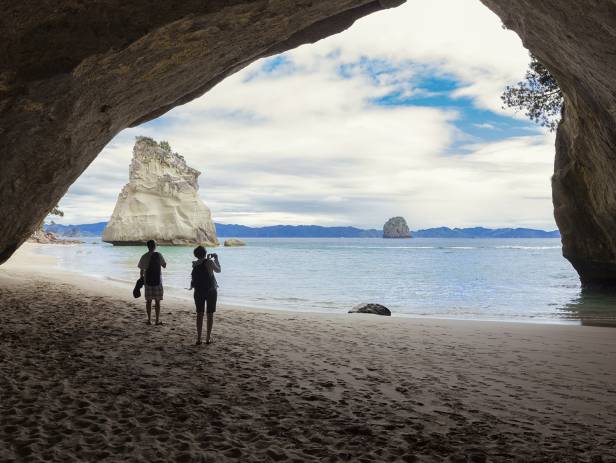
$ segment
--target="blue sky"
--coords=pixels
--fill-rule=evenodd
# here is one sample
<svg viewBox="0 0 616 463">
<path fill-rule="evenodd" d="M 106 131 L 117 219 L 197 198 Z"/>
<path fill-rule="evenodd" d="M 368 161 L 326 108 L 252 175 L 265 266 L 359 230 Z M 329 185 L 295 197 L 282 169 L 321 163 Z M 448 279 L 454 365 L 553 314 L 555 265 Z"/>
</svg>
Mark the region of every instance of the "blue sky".
<svg viewBox="0 0 616 463">
<path fill-rule="evenodd" d="M 349 225 L 380 227 L 389 216 L 404 215 L 413 228 L 436 226 L 509 226 L 554 228 L 549 186 L 554 153 L 552 135 L 501 106 L 500 95 L 505 86 L 522 79 L 529 58 L 516 35 L 501 28 L 500 21 L 479 2 L 452 0 L 415 0 L 403 6 L 364 18 L 342 34 L 255 63 L 229 78 L 202 97 L 140 127 L 126 130 L 111 142 L 60 203 L 66 213 L 63 223 L 84 223 L 108 219 L 119 191 L 127 179 L 134 136 L 143 134 L 167 141 L 201 172 L 201 194 L 218 222 L 252 225 L 293 224 Z"/>
<path fill-rule="evenodd" d="M 413 81 L 419 92 L 414 95 L 406 95 L 401 91 L 394 91 L 373 101 L 374 105 L 387 106 L 421 106 L 439 108 L 458 111 L 459 117 L 453 124 L 462 132 L 478 142 L 503 140 L 514 137 L 525 136 L 538 131 L 538 127 L 526 120 L 513 117 L 509 114 L 502 114 L 483 108 L 477 107 L 473 98 L 464 96 L 456 97 L 451 96 L 465 85 L 453 76 L 439 75 L 438 69 L 427 69 Z M 450 150 L 454 152 L 465 149 L 464 142 L 451 144 Z M 367 69 L 373 79 L 379 75 L 372 69 Z"/>
<path fill-rule="evenodd" d="M 478 107 L 472 97 L 460 96 L 454 97 L 455 92 L 464 87 L 464 83 L 454 75 L 443 73 L 438 66 L 424 66 L 420 63 L 410 62 L 395 64 L 385 59 L 372 59 L 368 56 L 361 56 L 358 60 L 341 64 L 337 68 L 337 75 L 342 79 L 351 79 L 359 72 L 366 76 L 373 84 L 378 85 L 384 76 L 395 81 L 401 76 L 399 83 L 401 89 L 394 89 L 385 95 L 372 99 L 370 103 L 377 106 L 389 107 L 420 106 L 440 108 L 458 111 L 460 116 L 454 123 L 457 128 L 476 141 L 494 141 L 523 136 L 540 131 L 538 127 L 527 120 L 514 117 L 512 115 Z M 244 81 L 250 81 L 261 76 L 289 76 L 298 72 L 298 68 L 288 56 L 284 54 L 264 60 L 255 72 L 248 75 Z M 412 79 L 404 79 L 406 68 L 419 69 Z M 464 143 L 455 143 L 449 148 L 454 152 L 464 149 Z M 408 95 L 403 88 L 411 84 L 416 91 Z M 341 54 L 335 51 L 328 58 L 339 58 Z"/>
</svg>

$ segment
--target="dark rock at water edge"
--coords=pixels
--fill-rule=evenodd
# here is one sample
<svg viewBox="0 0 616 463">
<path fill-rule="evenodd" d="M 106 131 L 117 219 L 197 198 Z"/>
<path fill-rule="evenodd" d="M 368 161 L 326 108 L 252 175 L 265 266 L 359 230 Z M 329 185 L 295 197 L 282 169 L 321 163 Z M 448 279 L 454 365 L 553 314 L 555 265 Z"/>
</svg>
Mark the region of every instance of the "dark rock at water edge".
<svg viewBox="0 0 616 463">
<path fill-rule="evenodd" d="M 386 307 L 380 304 L 372 303 L 368 303 L 366 304 L 361 304 L 357 305 L 351 309 L 348 313 L 357 313 L 372 314 L 386 316 L 391 316 L 391 311 Z"/>
<path fill-rule="evenodd" d="M 241 247 L 246 245 L 246 243 L 239 239 L 231 238 L 224 241 L 224 246 L 227 247 Z"/>
</svg>

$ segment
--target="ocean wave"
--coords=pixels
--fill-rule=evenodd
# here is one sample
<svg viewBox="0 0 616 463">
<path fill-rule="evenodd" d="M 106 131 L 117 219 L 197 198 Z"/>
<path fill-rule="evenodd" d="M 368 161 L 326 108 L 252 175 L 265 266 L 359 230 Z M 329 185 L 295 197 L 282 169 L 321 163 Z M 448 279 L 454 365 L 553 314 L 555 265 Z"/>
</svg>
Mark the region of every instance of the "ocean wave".
<svg viewBox="0 0 616 463">
<path fill-rule="evenodd" d="M 107 276 L 101 275 L 92 275 L 97 277 L 101 277 L 104 279 L 109 281 L 123 283 L 133 284 L 136 282 L 131 280 L 114 277 Z"/>
<path fill-rule="evenodd" d="M 367 246 L 351 245 L 346 246 L 328 246 L 328 248 L 347 249 L 437 249 L 437 247 L 431 246 Z"/>
<path fill-rule="evenodd" d="M 420 249 L 457 250 L 465 250 L 480 249 L 480 247 L 466 246 L 369 246 L 349 245 L 347 246 L 328 246 L 328 248 L 347 249 L 380 249 L 378 250 L 387 249 L 408 249 L 412 250 L 416 249 Z"/>
<path fill-rule="evenodd" d="M 559 249 L 562 247 L 560 246 L 531 246 L 511 245 L 508 245 L 504 246 L 496 246 L 495 249 L 509 249 L 530 250 L 542 250 L 555 249 Z"/>
<path fill-rule="evenodd" d="M 478 249 L 477 247 L 461 246 L 448 246 L 444 247 L 439 247 L 436 249 L 452 249 L 467 250 Z"/>
<path fill-rule="evenodd" d="M 292 303 L 295 302 L 313 302 L 308 299 L 303 298 L 299 297 L 271 297 L 267 299 L 269 299 L 277 301 L 288 302 Z M 262 299 L 266 300 L 265 298 Z"/>
</svg>

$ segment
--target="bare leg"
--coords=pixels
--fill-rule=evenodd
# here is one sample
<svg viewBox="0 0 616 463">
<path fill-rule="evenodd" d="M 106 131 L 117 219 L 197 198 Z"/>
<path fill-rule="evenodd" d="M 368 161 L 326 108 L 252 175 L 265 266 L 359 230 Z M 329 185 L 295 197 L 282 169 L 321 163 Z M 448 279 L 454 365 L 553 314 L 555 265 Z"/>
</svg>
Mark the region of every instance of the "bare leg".
<svg viewBox="0 0 616 463">
<path fill-rule="evenodd" d="M 203 317 L 204 317 L 203 313 L 198 313 L 197 316 L 196 324 L 197 332 L 197 344 L 201 343 L 202 332 L 203 324 Z"/>
<path fill-rule="evenodd" d="M 211 341 L 211 334 L 213 323 L 213 318 L 214 314 L 212 313 L 207 313 L 207 317 L 206 338 L 206 344 L 209 344 Z"/>
<path fill-rule="evenodd" d="M 155 323 L 157 326 L 160 322 L 159 323 L 160 309 L 160 300 L 155 300 Z"/>
<path fill-rule="evenodd" d="M 147 317 L 148 319 L 147 324 L 151 324 L 151 300 L 146 300 L 146 309 Z"/>
</svg>

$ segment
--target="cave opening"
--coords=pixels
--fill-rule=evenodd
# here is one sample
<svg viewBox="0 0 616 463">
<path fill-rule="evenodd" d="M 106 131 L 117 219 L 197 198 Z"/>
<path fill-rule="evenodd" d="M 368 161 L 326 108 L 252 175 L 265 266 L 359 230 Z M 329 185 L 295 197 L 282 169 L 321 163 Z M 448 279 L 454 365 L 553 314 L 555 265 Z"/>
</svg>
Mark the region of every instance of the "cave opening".
<svg viewBox="0 0 616 463">
<path fill-rule="evenodd" d="M 401 0 L 230 0 L 163 2 L 124 0 L 33 2 L 5 2 L 0 23 L 0 236 L 0 392 L 3 421 L 0 454 L 7 459 L 113 460 L 124 454 L 135 460 L 271 460 L 418 461 L 569 460 L 598 461 L 615 457 L 609 423 L 614 423 L 614 338 L 609 330 L 559 324 L 615 326 L 615 299 L 581 289 L 576 270 L 584 288 L 616 287 L 616 195 L 614 177 L 616 66 L 613 49 L 616 27 L 616 3 L 606 0 L 480 0 L 491 9 L 488 30 L 466 18 L 480 2 L 415 1 L 398 10 Z M 182 197 L 194 200 L 199 169 L 202 197 L 233 235 L 247 229 L 232 224 L 291 224 L 356 225 L 354 232 L 371 233 L 391 216 L 405 215 L 414 232 L 412 239 L 385 239 L 380 236 L 309 238 L 244 238 L 247 246 L 207 249 L 220 254 L 220 307 L 210 344 L 211 315 L 202 324 L 201 300 L 188 291 L 195 257 L 192 246 L 159 246 L 165 258 L 163 312 L 132 297 L 144 246 L 111 246 L 100 241 L 101 222 L 76 231 L 95 231 L 71 246 L 21 244 L 58 203 L 68 224 L 106 220 L 130 177 L 156 172 L 163 182 L 144 182 L 144 194 L 166 198 L 160 210 L 174 215 Z M 502 84 L 521 78 L 529 60 L 523 49 L 510 50 L 503 40 L 518 40 L 500 27 L 501 21 L 545 64 L 565 94 L 566 109 L 555 137 L 498 109 Z M 418 228 L 444 225 L 547 228 L 552 208 L 562 239 L 481 238 L 421 237 Z M 130 153 L 139 134 L 142 154 L 152 149 L 156 159 L 131 165 Z M 436 18 L 403 9 L 439 4 L 451 7 Z M 364 41 L 352 43 L 337 34 L 354 23 L 349 38 L 366 27 Z M 386 315 L 385 304 L 397 318 L 345 314 L 348 309 Z M 519 71 L 506 68 L 519 51 Z M 177 218 L 192 224 L 188 207 Z M 324 228 L 284 226 L 283 231 Z M 449 21 L 446 35 L 437 28 Z"/>
<path fill-rule="evenodd" d="M 376 228 L 389 217 L 400 215 L 407 217 L 413 230 L 446 226 L 461 228 L 477 227 L 554 229 L 549 180 L 553 167 L 554 135 L 501 108 L 500 94 L 505 86 L 522 78 L 530 59 L 515 33 L 503 29 L 499 18 L 477 1 L 472 8 L 450 1 L 425 3 L 413 2 L 396 9 L 370 15 L 336 36 L 258 61 L 217 85 L 204 96 L 117 136 L 69 192 L 69 210 L 100 212 L 94 219 L 72 219 L 73 223 L 105 221 L 126 178 L 128 159 L 135 136 L 143 135 L 166 141 L 201 172 L 201 193 L 219 223 L 255 226 L 287 224 L 357 225 L 361 228 Z M 548 302 L 561 307 L 575 307 L 579 293 L 576 275 L 561 258 L 558 243 L 538 243 L 533 252 L 550 252 L 550 274 L 555 278 L 545 285 L 566 285 L 567 291 Z M 544 270 L 527 271 L 532 259 L 510 271 L 525 273 L 526 281 L 537 280 Z M 470 282 L 457 274 L 453 291 L 461 293 Z M 497 247 L 525 248 L 525 244 L 501 242 Z M 385 29 L 393 31 L 376 42 L 372 38 Z M 279 299 L 292 299 L 293 287 Z M 544 307 L 554 290 L 539 305 Z"/>
<path fill-rule="evenodd" d="M 143 18 L 143 22 L 121 24 L 126 41 L 119 44 L 114 23 L 103 28 L 107 15 L 82 11 L 81 20 L 100 32 L 96 43 L 87 40 L 69 48 L 72 38 L 61 33 L 71 19 L 64 10 L 55 17 L 43 7 L 36 15 L 27 15 L 27 4 L 13 11 L 14 27 L 7 29 L 6 56 L 13 56 L 15 72 L 3 75 L 2 124 L 6 150 L 2 157 L 2 179 L 3 213 L 18 219 L 0 223 L 0 255 L 3 261 L 13 253 L 111 139 L 123 128 L 145 121 L 196 98 L 239 71 L 254 60 L 327 37 L 348 28 L 357 18 L 404 3 L 380 0 L 349 2 L 313 2 L 299 12 L 291 5 L 229 5 L 222 16 L 219 4 L 203 10 L 191 3 L 195 14 L 186 16 L 185 9 L 168 12 L 168 24 L 162 26 L 160 16 Z M 482 0 L 510 30 L 516 31 L 532 52 L 544 63 L 561 84 L 568 105 L 558 133 L 553 191 L 554 213 L 563 239 L 563 253 L 578 272 L 584 287 L 611 286 L 616 274 L 616 253 L 611 231 L 615 227 L 612 200 L 610 148 L 613 144 L 613 117 L 608 109 L 613 95 L 609 77 L 610 52 L 598 32 L 591 40 L 583 40 L 588 30 L 601 31 L 611 12 L 609 4 L 596 4 L 596 15 L 585 17 L 582 5 L 570 5 L 560 17 L 552 13 L 564 11 L 562 4 L 551 0 L 535 6 L 524 0 L 504 3 L 497 0 Z M 41 67 L 54 57 L 65 67 L 49 67 L 48 72 L 29 72 L 28 55 L 9 45 L 34 43 L 46 34 L 54 47 L 47 47 L 49 56 L 39 60 Z M 368 59 L 338 67 L 336 71 L 351 81 L 365 70 L 372 79 L 392 85 L 386 63 Z M 369 95 L 379 109 L 408 114 L 414 106 L 401 104 L 416 88 L 399 88 L 394 92 Z M 449 92 L 459 101 L 466 97 L 487 106 L 486 89 L 471 85 L 461 86 L 437 78 L 437 92 L 450 84 Z M 362 170 L 366 200 L 379 196 L 368 176 L 382 170 L 384 158 L 395 159 L 395 153 L 382 153 Z M 431 108 L 433 119 L 458 130 L 439 137 L 449 141 L 465 131 L 456 126 L 457 112 Z M 434 129 L 409 118 L 414 123 L 387 123 L 399 131 L 416 129 L 417 151 L 430 148 L 419 136 Z M 346 197 L 333 191 L 315 210 L 337 210 Z M 388 32 L 405 29 L 384 26 L 370 37 L 368 47 L 378 47 L 382 38 L 389 40 Z M 268 62 L 270 76 L 289 70 L 285 59 L 275 58 Z M 352 105 L 338 107 L 340 118 L 329 126 L 330 133 L 352 119 L 344 116 Z M 306 124 L 306 130 L 294 138 L 319 152 L 308 134 L 314 128 Z M 256 124 L 262 122 L 250 112 L 234 111 L 230 116 Z M 336 165 L 329 156 L 322 164 L 329 172 L 349 167 L 344 159 Z M 281 204 L 304 186 L 299 182 L 275 199 Z M 309 93 L 309 85 L 285 96 L 288 103 Z M 427 21 L 406 29 L 427 33 L 435 23 Z M 476 202 L 490 202 L 490 190 L 469 196 Z M 456 146 L 460 158 L 486 165 L 484 158 L 473 158 Z M 273 163 L 281 175 L 288 174 L 289 164 Z M 438 180 L 448 178 L 452 171 L 444 163 Z M 386 177 L 392 188 L 401 183 L 395 173 Z M 425 193 L 424 176 L 418 176 L 415 188 Z M 47 17 L 53 17 L 53 27 L 32 27 L 45 22 Z M 481 185 L 487 178 L 477 181 L 470 176 L 464 185 Z M 311 167 L 294 160 L 308 178 Z M 477 31 L 467 26 L 460 37 L 467 38 Z M 368 126 L 382 129 L 384 141 L 389 141 L 383 123 Z M 143 7 L 138 0 L 123 13 Z M 463 25 L 464 12 L 451 15 Z M 263 147 L 258 139 L 254 139 L 254 153 Z M 364 144 L 351 151 L 365 155 Z M 217 122 L 223 121 L 230 114 L 218 113 Z M 236 131 L 231 138 L 236 140 L 246 131 Z M 30 201 L 35 193 L 29 185 L 36 185 L 37 200 Z M 471 74 L 478 69 L 471 66 L 463 70 Z M 354 148 L 349 141 L 360 136 L 348 136 L 344 141 Z M 527 200 L 547 199 L 530 194 Z M 490 129 L 480 123 L 473 130 Z M 435 90 L 424 84 L 424 94 Z M 325 57 L 323 61 L 335 59 L 335 53 Z M 258 155 L 252 164 L 263 164 Z M 339 189 L 349 185 L 340 180 Z M 271 177 L 261 183 L 269 186 Z M 304 46 L 295 50 L 300 56 Z M 331 97 L 324 91 L 319 97 Z M 568 57 L 576 55 L 575 64 Z M 429 203 L 417 201 L 419 207 Z"/>
<path fill-rule="evenodd" d="M 152 121 L 127 130 L 115 137 L 66 196 L 71 213 L 79 207 L 90 212 L 97 207 L 93 192 L 101 185 L 105 207 L 93 218 L 102 220 L 109 216 L 109 206 L 126 180 L 127 158 L 137 134 L 168 141 L 197 168 L 204 171 L 201 188 L 222 221 L 235 220 L 248 225 L 271 224 L 275 222 L 376 225 L 369 208 L 363 216 L 356 205 L 347 210 L 335 205 L 360 195 L 350 187 L 361 188 L 384 217 L 399 214 L 409 216 L 413 226 L 433 227 L 438 225 L 507 227 L 513 225 L 546 229 L 554 229 L 549 181 L 554 154 L 554 136 L 525 120 L 501 109 L 500 95 L 504 86 L 522 79 L 530 58 L 514 32 L 502 30 L 499 18 L 477 1 L 471 9 L 446 0 L 432 4 L 415 2 L 370 15 L 338 35 L 257 62 L 219 84 L 207 94 Z M 224 206 L 235 190 L 240 197 L 286 199 L 289 204 L 242 204 L 241 198 L 231 198 L 229 211 Z M 305 211 L 292 207 L 310 202 L 314 207 Z M 376 31 L 392 30 L 375 41 Z M 433 207 L 435 198 L 449 206 Z M 81 194 L 86 200 L 72 203 Z M 253 218 L 257 209 L 260 223 Z"/>
</svg>

